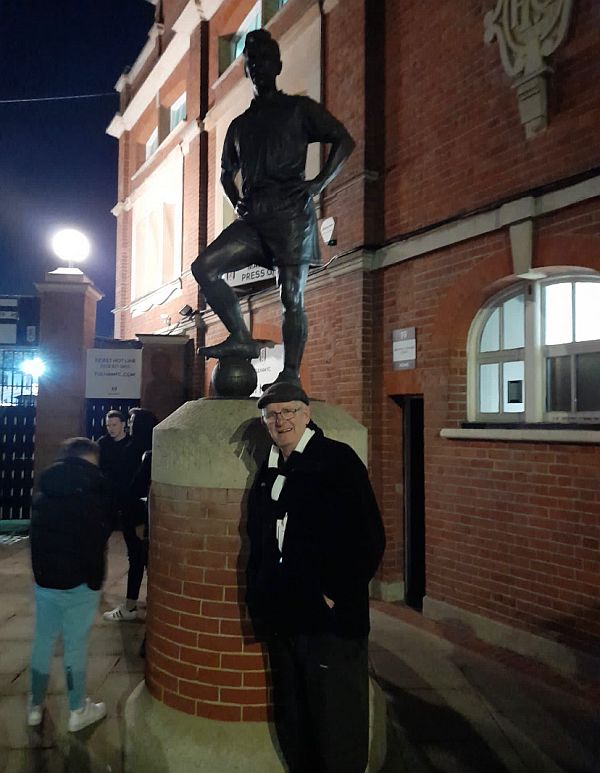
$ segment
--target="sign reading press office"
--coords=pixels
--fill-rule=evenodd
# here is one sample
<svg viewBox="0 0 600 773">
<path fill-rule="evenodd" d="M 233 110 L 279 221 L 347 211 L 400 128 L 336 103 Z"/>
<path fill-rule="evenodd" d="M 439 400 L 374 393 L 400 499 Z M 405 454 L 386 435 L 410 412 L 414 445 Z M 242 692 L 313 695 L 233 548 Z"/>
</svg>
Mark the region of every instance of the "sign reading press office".
<svg viewBox="0 0 600 773">
<path fill-rule="evenodd" d="M 86 381 L 86 398 L 105 398 L 140 399 L 141 389 L 142 349 L 88 349 L 87 354 Z"/>
</svg>

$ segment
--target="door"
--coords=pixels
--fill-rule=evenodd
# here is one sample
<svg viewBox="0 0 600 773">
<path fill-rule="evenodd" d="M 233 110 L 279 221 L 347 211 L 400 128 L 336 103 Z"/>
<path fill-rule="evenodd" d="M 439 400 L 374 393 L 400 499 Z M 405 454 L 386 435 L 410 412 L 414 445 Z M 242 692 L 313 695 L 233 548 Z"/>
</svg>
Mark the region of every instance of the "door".
<svg viewBox="0 0 600 773">
<path fill-rule="evenodd" d="M 404 567 L 405 601 L 408 606 L 421 610 L 425 591 L 425 501 L 424 478 L 424 417 L 423 396 L 406 396 L 402 400 L 403 410 L 404 488 Z"/>
</svg>

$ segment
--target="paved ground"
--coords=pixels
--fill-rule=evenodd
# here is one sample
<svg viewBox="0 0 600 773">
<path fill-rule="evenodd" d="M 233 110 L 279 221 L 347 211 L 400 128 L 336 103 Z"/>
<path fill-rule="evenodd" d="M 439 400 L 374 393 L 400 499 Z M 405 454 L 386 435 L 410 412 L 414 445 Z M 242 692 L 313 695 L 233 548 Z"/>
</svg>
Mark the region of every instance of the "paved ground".
<svg viewBox="0 0 600 773">
<path fill-rule="evenodd" d="M 504 653 L 470 643 L 465 647 L 439 636 L 437 627 L 410 610 L 378 604 L 372 613 L 371 661 L 388 699 L 389 727 L 388 735 L 389 751 L 384 773 L 443 771 L 450 773 L 600 773 L 600 718 L 587 690 L 557 678 L 521 659 L 517 662 Z M 67 707 L 58 657 L 54 664 L 45 722 L 41 731 L 27 729 L 25 715 L 32 624 L 31 580 L 27 542 L 0 542 L 0 773 L 122 773 L 123 708 L 128 695 L 143 677 L 143 660 L 137 655 L 143 632 L 143 622 L 113 624 L 98 620 L 94 628 L 90 648 L 88 691 L 92 697 L 107 702 L 108 719 L 74 736 L 66 733 Z M 120 599 L 127 567 L 121 540 L 118 536 L 111 543 L 108 579 L 101 608 L 109 609 Z"/>
</svg>

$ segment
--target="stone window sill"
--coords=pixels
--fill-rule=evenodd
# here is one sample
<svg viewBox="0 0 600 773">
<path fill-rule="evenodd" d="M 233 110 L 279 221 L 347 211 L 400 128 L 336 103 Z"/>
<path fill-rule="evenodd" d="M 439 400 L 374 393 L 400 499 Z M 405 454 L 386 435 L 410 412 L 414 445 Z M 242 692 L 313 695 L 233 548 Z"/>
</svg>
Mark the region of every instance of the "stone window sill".
<svg viewBox="0 0 600 773">
<path fill-rule="evenodd" d="M 440 431 L 440 436 L 446 439 L 455 440 L 480 440 L 518 442 L 560 443 L 579 444 L 600 444 L 600 429 L 575 428 L 543 427 L 538 428 L 526 427 L 493 427 L 487 426 L 460 428 L 445 428 Z"/>
</svg>

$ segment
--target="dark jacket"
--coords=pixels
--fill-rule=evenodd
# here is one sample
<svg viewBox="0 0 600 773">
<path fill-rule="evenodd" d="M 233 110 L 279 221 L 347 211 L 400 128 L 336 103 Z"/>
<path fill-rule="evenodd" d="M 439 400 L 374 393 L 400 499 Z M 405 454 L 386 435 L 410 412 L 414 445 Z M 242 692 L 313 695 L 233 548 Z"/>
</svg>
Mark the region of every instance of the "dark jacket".
<svg viewBox="0 0 600 773">
<path fill-rule="evenodd" d="M 130 496 L 132 500 L 131 516 L 135 526 L 144 525 L 145 529 L 145 538 L 147 538 L 148 526 L 148 500 L 151 482 L 152 450 L 148 450 L 143 453 L 141 463 L 132 479 L 130 487 Z"/>
<path fill-rule="evenodd" d="M 69 589 L 85 583 L 93 590 L 98 590 L 103 583 L 105 571 L 105 548 L 110 532 L 111 513 L 114 507 L 110 485 L 97 466 L 81 458 L 67 458 L 54 464 L 42 473 L 37 493 L 34 498 L 30 532 L 32 567 L 36 583 L 42 587 L 60 589 Z"/>
<path fill-rule="evenodd" d="M 118 497 L 123 501 L 128 501 L 131 481 L 141 461 L 142 451 L 128 435 L 120 441 L 116 441 L 108 435 L 104 435 L 97 441 L 100 448 L 100 468 L 115 488 Z"/>
<path fill-rule="evenodd" d="M 138 520 L 139 504 L 131 492 L 131 486 L 132 480 L 140 464 L 143 451 L 129 435 L 118 442 L 108 435 L 104 435 L 97 441 L 100 448 L 100 468 L 113 487 L 115 505 L 112 514 L 112 528 L 117 529 L 135 525 Z"/>
<path fill-rule="evenodd" d="M 287 633 L 331 633 L 350 638 L 366 636 L 369 631 L 368 585 L 380 562 L 385 546 L 384 529 L 366 468 L 356 454 L 348 445 L 326 438 L 318 427 L 311 423 L 315 433 L 302 453 L 293 452 L 285 464 L 280 457 L 279 469 L 269 468 L 266 461 L 257 474 L 249 496 L 248 513 L 248 529 L 250 552 L 247 570 L 247 603 L 258 633 L 271 630 Z M 286 513 L 288 517 L 282 553 L 278 552 L 275 521 Z M 271 488 L 279 472 L 287 478 L 278 501 L 271 499 Z M 336 602 L 332 610 L 326 605 L 323 594 Z"/>
</svg>

